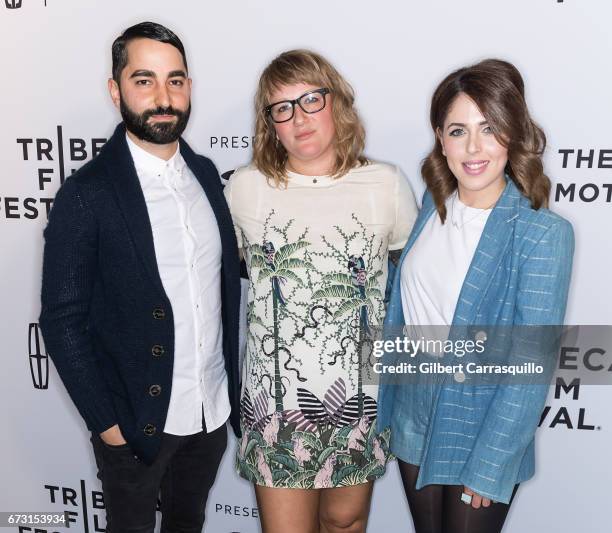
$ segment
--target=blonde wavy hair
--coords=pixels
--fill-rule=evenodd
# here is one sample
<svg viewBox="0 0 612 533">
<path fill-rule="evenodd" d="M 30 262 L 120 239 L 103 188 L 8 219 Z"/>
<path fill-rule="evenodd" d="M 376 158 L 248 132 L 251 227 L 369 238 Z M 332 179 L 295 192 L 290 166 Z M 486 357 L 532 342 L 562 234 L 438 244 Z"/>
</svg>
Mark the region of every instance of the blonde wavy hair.
<svg viewBox="0 0 612 533">
<path fill-rule="evenodd" d="M 448 167 L 437 132 L 442 129 L 448 113 L 458 95 L 462 93 L 474 101 L 491 128 L 498 142 L 508 150 L 508 160 L 505 170 L 522 194 L 529 199 L 533 209 L 547 207 L 551 185 L 549 178 L 544 173 L 542 157 L 546 144 L 546 138 L 542 129 L 534 122 L 529 113 L 525 99 L 523 78 L 515 66 L 508 62 L 495 59 L 486 59 L 474 65 L 462 68 L 451 73 L 439 84 L 432 98 L 430 114 L 430 123 L 435 135 L 434 147 L 422 164 L 421 173 L 431 194 L 442 222 L 446 219 L 445 200 L 457 189 L 457 180 Z"/>
<path fill-rule="evenodd" d="M 354 91 L 350 85 L 328 61 L 318 54 L 308 50 L 298 49 L 284 52 L 274 59 L 263 72 L 260 78 L 255 98 L 255 137 L 253 149 L 253 164 L 277 187 L 286 185 L 288 181 L 286 166 L 288 155 L 281 143 L 277 141 L 274 125 L 264 109 L 271 103 L 270 96 L 274 91 L 282 86 L 303 83 L 329 89 L 328 103 L 332 108 L 332 115 L 335 128 L 335 146 L 336 158 L 332 173 L 333 178 L 340 178 L 354 167 L 367 164 L 367 160 L 363 153 L 365 142 L 365 130 L 357 112 L 354 107 Z"/>
</svg>

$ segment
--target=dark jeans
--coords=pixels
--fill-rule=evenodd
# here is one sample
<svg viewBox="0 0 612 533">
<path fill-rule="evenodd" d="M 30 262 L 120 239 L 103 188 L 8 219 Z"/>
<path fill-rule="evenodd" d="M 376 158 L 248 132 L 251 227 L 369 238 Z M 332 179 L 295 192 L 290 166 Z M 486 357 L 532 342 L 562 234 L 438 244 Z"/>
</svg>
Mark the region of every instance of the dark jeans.
<svg viewBox="0 0 612 533">
<path fill-rule="evenodd" d="M 182 436 L 163 434 L 160 451 L 153 464 L 149 467 L 136 458 L 128 445 L 116 446 L 106 445 L 98 435 L 91 436 L 99 477 L 102 483 L 106 511 L 107 533 L 153 533 L 155 525 L 157 501 L 160 495 L 162 516 L 161 533 L 201 533 L 205 516 L 205 507 L 209 491 L 215 479 L 219 465 L 227 444 L 227 432 L 225 424 L 211 433 L 200 432 L 194 435 Z"/>
</svg>

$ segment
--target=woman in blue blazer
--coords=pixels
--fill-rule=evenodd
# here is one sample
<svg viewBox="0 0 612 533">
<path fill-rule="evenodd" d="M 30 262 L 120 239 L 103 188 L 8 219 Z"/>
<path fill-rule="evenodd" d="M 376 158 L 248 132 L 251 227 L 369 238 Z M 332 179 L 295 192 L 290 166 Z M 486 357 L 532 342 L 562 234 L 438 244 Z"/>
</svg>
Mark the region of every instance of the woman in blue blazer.
<svg viewBox="0 0 612 533">
<path fill-rule="evenodd" d="M 558 325 L 563 324 L 574 248 L 573 231 L 569 222 L 547 210 L 550 182 L 544 173 L 541 157 L 547 139 L 528 114 L 521 75 L 513 65 L 499 60 L 489 60 L 455 71 L 442 81 L 433 95 L 430 118 L 436 141 L 421 170 L 427 186 L 422 208 L 396 270 L 385 322 L 385 329 L 407 325 L 488 326 Z M 378 428 L 392 427 L 391 450 L 398 458 L 402 478 L 417 533 L 491 533 L 500 532 L 517 485 L 534 474 L 534 435 L 549 387 L 545 385 L 501 385 L 470 388 L 449 376 L 437 384 L 422 386 L 380 384 Z"/>
</svg>

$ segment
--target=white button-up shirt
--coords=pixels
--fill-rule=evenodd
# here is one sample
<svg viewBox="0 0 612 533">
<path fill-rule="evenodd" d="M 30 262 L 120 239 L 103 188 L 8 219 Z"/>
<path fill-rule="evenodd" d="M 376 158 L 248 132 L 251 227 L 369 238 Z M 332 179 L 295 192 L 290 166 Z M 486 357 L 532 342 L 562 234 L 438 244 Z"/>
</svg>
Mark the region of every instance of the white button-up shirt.
<svg viewBox="0 0 612 533">
<path fill-rule="evenodd" d="M 127 137 L 130 150 L 144 195 L 152 229 L 158 269 L 164 289 L 171 303 L 174 318 L 175 340 L 171 397 L 164 432 L 176 435 L 190 435 L 202 430 L 202 412 L 205 418 L 207 432 L 211 432 L 227 422 L 231 409 L 222 346 L 221 293 L 221 242 L 215 215 L 201 186 L 178 151 L 166 162 L 142 149 Z"/>
</svg>

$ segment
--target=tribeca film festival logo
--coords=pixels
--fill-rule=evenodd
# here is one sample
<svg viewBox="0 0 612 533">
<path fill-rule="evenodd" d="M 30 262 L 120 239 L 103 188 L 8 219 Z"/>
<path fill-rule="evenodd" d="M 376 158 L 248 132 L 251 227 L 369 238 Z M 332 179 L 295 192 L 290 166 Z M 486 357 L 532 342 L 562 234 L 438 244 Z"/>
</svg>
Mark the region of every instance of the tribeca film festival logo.
<svg viewBox="0 0 612 533">
<path fill-rule="evenodd" d="M 49 502 L 57 506 L 57 511 L 65 512 L 66 522 L 61 529 L 47 529 L 36 527 L 19 526 L 17 529 L 18 533 L 66 533 L 66 528 L 86 533 L 106 533 L 105 509 L 102 491 L 92 490 L 88 491 L 84 480 L 80 480 L 80 485 L 78 489 L 71 487 L 49 484 L 42 486 L 49 497 Z"/>
<path fill-rule="evenodd" d="M 38 323 L 29 323 L 28 344 L 29 364 L 32 381 L 35 389 L 43 390 L 48 389 L 49 379 L 49 358 L 44 343 Z"/>
<path fill-rule="evenodd" d="M 97 155 L 106 141 L 104 137 L 87 139 L 78 137 L 65 138 L 62 126 L 57 125 L 55 137 L 21 137 L 16 139 L 17 147 L 21 154 L 23 161 L 37 161 L 36 185 L 40 193 L 51 193 L 51 196 L 30 196 L 26 197 L 10 196 L 0 197 L 0 216 L 6 219 L 27 219 L 32 220 L 42 217 L 48 217 L 55 193 L 67 176 L 73 173 L 88 159 Z"/>
<path fill-rule="evenodd" d="M 612 372 L 612 365 L 606 358 L 608 354 L 606 350 L 600 347 L 591 347 L 584 349 L 574 346 L 562 346 L 560 349 L 558 366 L 560 370 L 577 371 L 579 367 L 591 372 Z M 545 405 L 539 424 L 540 427 L 555 428 L 562 428 L 573 430 L 601 431 L 602 426 L 590 423 L 586 407 L 575 408 L 570 405 L 555 406 Z M 554 386 L 554 400 L 568 399 L 573 402 L 579 402 L 581 386 L 581 378 L 577 377 L 568 382 L 561 377 L 557 377 Z"/>
</svg>

